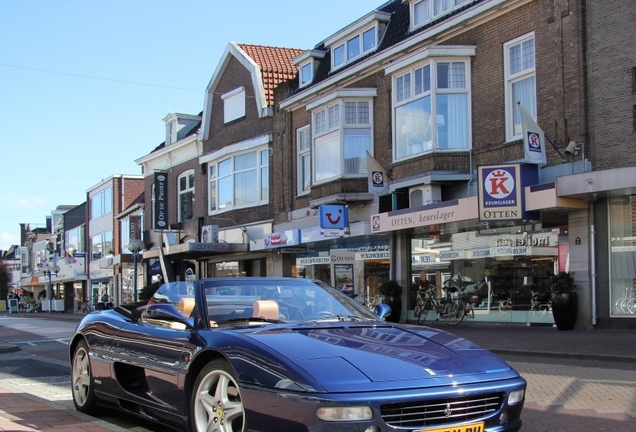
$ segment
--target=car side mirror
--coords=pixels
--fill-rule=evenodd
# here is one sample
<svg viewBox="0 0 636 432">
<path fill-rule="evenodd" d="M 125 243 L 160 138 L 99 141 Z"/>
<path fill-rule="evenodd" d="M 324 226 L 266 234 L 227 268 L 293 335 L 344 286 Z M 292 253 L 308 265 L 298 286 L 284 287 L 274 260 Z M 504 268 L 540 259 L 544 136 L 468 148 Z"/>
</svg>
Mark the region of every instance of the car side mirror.
<svg viewBox="0 0 636 432">
<path fill-rule="evenodd" d="M 387 304 L 377 304 L 374 309 L 374 312 L 379 318 L 384 319 L 390 315 L 392 311 L 391 307 Z"/>
<path fill-rule="evenodd" d="M 184 328 L 193 329 L 192 323 L 180 313 L 174 305 L 170 304 L 153 304 L 146 307 L 145 314 L 146 318 L 150 320 L 158 320 L 181 324 L 186 327 Z"/>
</svg>

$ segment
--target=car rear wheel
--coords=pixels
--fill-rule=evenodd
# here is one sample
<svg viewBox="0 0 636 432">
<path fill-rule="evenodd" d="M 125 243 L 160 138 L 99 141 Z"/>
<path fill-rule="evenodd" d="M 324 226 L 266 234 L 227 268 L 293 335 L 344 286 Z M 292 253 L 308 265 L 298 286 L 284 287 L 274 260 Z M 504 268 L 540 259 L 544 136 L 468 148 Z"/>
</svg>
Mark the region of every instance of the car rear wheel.
<svg viewBox="0 0 636 432">
<path fill-rule="evenodd" d="M 98 414 L 97 407 L 96 398 L 94 394 L 94 383 L 90 363 L 89 354 L 89 350 L 86 342 L 82 340 L 78 343 L 73 355 L 71 376 L 72 382 L 72 393 L 74 405 L 78 411 L 94 416 Z"/>
<path fill-rule="evenodd" d="M 191 412 L 193 427 L 195 431 L 242 432 L 247 430 L 244 407 L 242 401 L 236 376 L 228 362 L 222 359 L 216 359 L 205 366 L 196 379 L 191 402 Z"/>
</svg>

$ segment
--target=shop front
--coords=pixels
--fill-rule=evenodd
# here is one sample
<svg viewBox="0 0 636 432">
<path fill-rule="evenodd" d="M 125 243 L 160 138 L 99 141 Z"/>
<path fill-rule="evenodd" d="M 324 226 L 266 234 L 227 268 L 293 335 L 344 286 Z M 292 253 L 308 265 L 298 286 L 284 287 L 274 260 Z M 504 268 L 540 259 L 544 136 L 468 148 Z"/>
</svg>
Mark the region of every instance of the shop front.
<svg viewBox="0 0 636 432">
<path fill-rule="evenodd" d="M 113 257 L 108 257 L 89 262 L 89 275 L 90 281 L 86 300 L 90 302 L 95 309 L 103 308 L 113 301 L 115 288 L 114 281 Z"/>
<path fill-rule="evenodd" d="M 550 276 L 560 271 L 573 271 L 570 250 L 569 209 L 578 210 L 586 206 L 577 200 L 558 200 L 553 183 L 550 187 L 522 188 L 520 194 L 525 200 L 523 211 L 530 209 L 538 213 L 529 218 L 523 217 L 518 220 L 485 220 L 480 214 L 479 197 L 475 196 L 446 201 L 426 206 L 373 215 L 370 222 L 375 233 L 393 232 L 396 244 L 391 247 L 398 253 L 392 259 L 402 283 L 410 287 L 403 299 L 407 305 L 407 312 L 402 314 L 402 320 L 414 321 L 415 291 L 420 280 L 425 279 L 437 287 L 437 296 L 443 296 L 449 287 L 464 299 L 469 307 L 465 320 L 498 323 L 553 324 L 549 292 Z M 580 263 L 577 256 L 577 265 L 585 268 L 585 263 Z M 504 218 L 511 214 L 500 211 Z M 496 213 L 488 209 L 488 215 Z"/>
</svg>

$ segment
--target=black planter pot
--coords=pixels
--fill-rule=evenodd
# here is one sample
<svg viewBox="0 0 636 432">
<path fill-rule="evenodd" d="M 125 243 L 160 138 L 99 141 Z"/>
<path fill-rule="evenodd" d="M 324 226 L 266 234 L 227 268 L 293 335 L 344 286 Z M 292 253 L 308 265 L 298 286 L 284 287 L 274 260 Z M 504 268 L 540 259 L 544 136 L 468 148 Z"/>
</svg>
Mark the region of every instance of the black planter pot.
<svg viewBox="0 0 636 432">
<path fill-rule="evenodd" d="M 573 330 L 575 326 L 578 308 L 578 298 L 576 292 L 568 292 L 570 293 L 556 294 L 552 297 L 552 311 L 554 320 L 558 330 Z"/>
<path fill-rule="evenodd" d="M 391 308 L 391 313 L 387 318 L 386 316 L 386 321 L 398 323 L 400 318 L 401 312 L 401 301 L 400 297 L 396 296 L 384 296 L 384 303 L 388 304 Z"/>
</svg>

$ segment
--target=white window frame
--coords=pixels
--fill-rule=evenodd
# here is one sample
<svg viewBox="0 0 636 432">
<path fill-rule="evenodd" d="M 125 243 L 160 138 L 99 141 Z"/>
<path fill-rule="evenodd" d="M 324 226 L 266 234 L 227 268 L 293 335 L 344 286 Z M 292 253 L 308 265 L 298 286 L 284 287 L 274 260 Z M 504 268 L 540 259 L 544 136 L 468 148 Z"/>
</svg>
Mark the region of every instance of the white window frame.
<svg viewBox="0 0 636 432">
<path fill-rule="evenodd" d="M 419 0 L 411 2 L 410 7 L 410 24 L 412 30 L 420 27 L 442 16 L 447 14 L 456 9 L 463 6 L 468 2 L 473 0 Z M 420 21 L 416 21 L 417 15 L 415 10 L 421 7 L 428 12 L 425 18 Z"/>
<path fill-rule="evenodd" d="M 240 118 L 245 117 L 246 109 L 246 98 L 245 87 L 242 86 L 222 95 L 221 98 L 224 102 L 224 124 Z"/>
<path fill-rule="evenodd" d="M 209 192 L 208 205 L 208 215 L 213 215 L 237 209 L 246 208 L 268 204 L 269 200 L 269 150 L 268 145 L 254 146 L 248 150 L 225 154 L 221 158 L 208 162 L 208 187 L 210 191 L 214 188 L 215 193 L 213 196 L 216 202 L 214 207 L 210 201 L 211 194 Z M 236 204 L 237 197 L 235 180 L 236 176 L 249 171 L 255 171 L 255 184 L 250 183 L 250 190 L 256 190 L 256 201 L 242 204 Z M 239 170 L 235 168 L 235 162 L 236 158 L 251 153 L 255 153 L 256 162 L 256 166 L 243 170 Z M 231 199 L 229 203 L 221 203 L 220 201 L 224 192 L 219 185 L 219 181 L 229 180 L 229 189 L 231 192 Z M 229 160 L 230 170 L 226 175 L 219 170 L 219 165 L 227 162 Z"/>
<path fill-rule="evenodd" d="M 395 162 L 420 156 L 428 153 L 449 150 L 455 151 L 468 150 L 471 146 L 472 123 L 471 102 L 471 95 L 472 91 L 470 61 L 468 57 L 459 56 L 457 57 L 434 57 L 429 60 L 415 64 L 406 69 L 402 69 L 394 74 L 392 81 L 393 91 L 392 112 L 393 144 L 393 161 Z M 425 98 L 430 98 L 430 119 L 437 119 L 433 122 L 429 120 L 430 128 L 427 132 L 430 136 L 427 148 L 424 140 L 421 146 L 412 151 L 398 149 L 398 129 L 405 126 L 399 121 L 397 111 L 401 108 Z M 438 128 L 445 125 L 446 119 L 437 114 L 438 99 L 446 95 L 466 95 L 466 115 L 465 147 L 439 147 Z M 449 77 L 450 87 L 438 87 L 438 64 L 451 63 L 451 73 Z M 452 63 L 464 63 L 464 87 L 453 87 Z M 419 70 L 423 73 L 427 65 L 429 68 L 430 84 L 429 88 L 422 88 L 418 94 L 417 78 L 421 76 Z"/>
<path fill-rule="evenodd" d="M 369 137 L 367 151 L 372 153 L 374 140 L 373 133 L 373 99 L 365 97 L 348 97 L 335 100 L 316 108 L 312 112 L 312 135 L 311 139 L 312 165 L 312 184 L 319 184 L 339 178 L 355 178 L 367 176 L 366 163 L 366 152 L 352 158 L 345 158 L 345 138 L 348 132 L 359 130 Z M 366 116 L 367 122 L 346 123 L 347 113 L 346 109 L 347 103 L 360 103 L 367 104 Z M 338 158 L 334 158 L 334 154 L 328 149 L 325 154 L 328 154 L 328 163 L 323 163 L 319 159 L 323 148 L 334 146 L 337 146 Z M 331 171 L 331 175 L 325 175 L 320 167 L 328 165 Z M 356 116 L 360 115 L 356 107 Z M 354 165 L 358 168 L 353 170 Z"/>
<path fill-rule="evenodd" d="M 308 85 L 312 82 L 314 73 L 313 70 L 314 69 L 313 60 L 304 63 L 299 66 L 299 87 L 303 87 Z M 306 70 L 307 67 L 309 71 L 308 74 L 309 75 L 308 79 L 304 79 L 304 74 Z"/>
<path fill-rule="evenodd" d="M 536 40 L 533 32 L 527 34 L 507 42 L 503 46 L 504 63 L 505 103 L 505 125 L 506 141 L 509 142 L 518 140 L 522 138 L 520 114 L 517 105 L 517 101 L 514 101 L 513 85 L 522 81 L 532 78 L 534 81 L 528 95 L 528 99 L 520 101 L 528 113 L 536 120 L 537 95 L 536 90 Z M 518 46 L 521 50 L 521 69 L 517 72 L 511 72 L 510 49 Z M 524 42 L 533 41 L 532 46 L 533 54 L 531 67 L 523 68 L 524 48 Z"/>
<path fill-rule="evenodd" d="M 167 145 L 173 144 L 177 141 L 178 127 L 178 120 L 174 120 L 168 123 L 168 140 Z"/>
<path fill-rule="evenodd" d="M 297 149 L 297 195 L 305 195 L 310 193 L 312 177 L 311 160 L 311 145 L 312 141 L 311 136 L 311 128 L 309 124 L 305 126 L 297 129 L 296 135 Z M 307 168 L 309 172 L 305 173 L 305 168 Z M 308 178 L 304 177 L 308 173 Z M 305 184 L 305 179 L 307 179 L 307 184 Z M 308 165 L 304 164 L 307 160 Z"/>
<path fill-rule="evenodd" d="M 195 200 L 195 188 L 196 178 L 194 170 L 188 170 L 179 175 L 177 179 L 177 192 L 178 214 L 178 222 L 182 222 L 186 220 L 190 220 L 194 218 L 195 210 L 194 206 Z M 192 213 L 191 217 L 187 219 L 183 218 L 182 209 L 182 195 L 189 194 L 190 192 L 192 195 Z M 181 180 L 185 178 L 186 184 L 185 188 L 182 188 L 181 184 Z M 192 181 L 190 185 L 190 176 L 192 176 Z"/>
<path fill-rule="evenodd" d="M 374 23 L 373 25 L 366 27 L 355 33 L 350 35 L 345 39 L 335 44 L 331 49 L 331 69 L 334 70 L 340 68 L 364 55 L 369 52 L 377 49 L 379 33 L 378 30 L 378 24 Z M 365 49 L 364 44 L 364 34 L 369 31 L 373 31 L 375 43 L 372 47 Z M 353 41 L 356 38 L 358 38 L 358 53 L 352 57 L 349 51 L 349 43 Z M 339 64 L 335 63 L 336 58 L 335 53 L 338 48 L 344 48 L 343 62 Z"/>
</svg>

